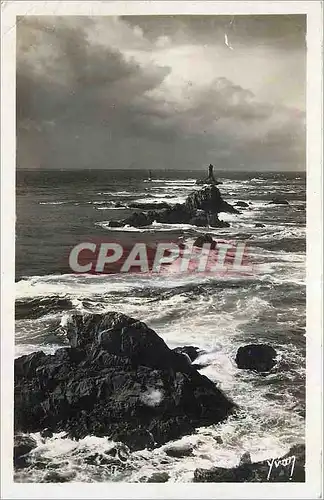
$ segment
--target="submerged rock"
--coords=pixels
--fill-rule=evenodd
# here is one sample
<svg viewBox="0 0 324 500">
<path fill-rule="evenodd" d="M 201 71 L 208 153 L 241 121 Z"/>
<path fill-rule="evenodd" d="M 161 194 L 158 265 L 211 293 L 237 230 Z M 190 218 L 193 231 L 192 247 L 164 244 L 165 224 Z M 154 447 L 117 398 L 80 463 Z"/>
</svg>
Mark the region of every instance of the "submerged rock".
<svg viewBox="0 0 324 500">
<path fill-rule="evenodd" d="M 71 347 L 59 349 L 53 356 L 39 352 L 15 359 L 15 432 L 35 432 L 47 429 L 52 432 L 66 431 L 73 438 L 81 438 L 87 435 L 108 436 L 115 441 L 122 441 L 132 450 L 158 446 L 192 432 L 197 427 L 221 422 L 237 408 L 207 377 L 200 374 L 183 355 L 170 349 L 160 337 L 143 322 L 116 312 L 103 314 L 73 315 L 66 328 Z"/>
<path fill-rule="evenodd" d="M 238 368 L 244 369 L 248 369 L 260 372 L 266 372 L 271 370 L 276 363 L 276 358 L 277 354 L 274 348 L 268 345 L 264 344 L 252 344 L 243 346 L 238 349 L 235 360 Z"/>
<path fill-rule="evenodd" d="M 265 224 L 261 223 L 256 223 L 255 226 L 255 228 L 262 228 L 266 227 Z"/>
<path fill-rule="evenodd" d="M 214 467 L 210 469 L 205 469 L 199 468 L 195 470 L 193 482 L 212 482 L 216 483 L 223 482 L 286 482 L 290 481 L 295 482 L 305 482 L 305 449 L 304 445 L 296 445 L 290 449 L 288 453 L 279 458 L 274 457 L 260 462 L 252 463 L 248 461 L 244 463 L 240 463 L 239 467 L 229 468 Z"/>
<path fill-rule="evenodd" d="M 142 202 L 144 203 L 138 202 L 134 202 L 129 204 L 129 208 L 132 208 L 144 210 L 153 210 L 160 209 L 171 208 L 171 207 L 168 203 L 164 202 L 154 202 L 148 203 Z"/>
<path fill-rule="evenodd" d="M 225 221 L 219 219 L 217 214 L 208 214 L 208 222 L 209 226 L 214 227 L 221 228 L 226 227 L 230 227 L 230 226 L 229 222 Z"/>
<path fill-rule="evenodd" d="M 109 227 L 123 227 L 125 225 L 123 221 L 114 220 L 110 220 L 109 223 Z"/>
<path fill-rule="evenodd" d="M 242 201 L 238 201 L 234 204 L 237 206 L 245 208 L 249 207 L 249 204 L 246 202 Z"/>
<path fill-rule="evenodd" d="M 270 204 L 289 205 L 289 202 L 286 200 L 279 197 L 276 197 L 274 198 L 270 201 Z"/>
<path fill-rule="evenodd" d="M 164 448 L 164 450 L 167 455 L 171 457 L 180 458 L 190 456 L 193 454 L 193 448 L 191 445 L 187 444 L 179 444 L 177 445 L 171 445 L 167 447 Z"/>
</svg>

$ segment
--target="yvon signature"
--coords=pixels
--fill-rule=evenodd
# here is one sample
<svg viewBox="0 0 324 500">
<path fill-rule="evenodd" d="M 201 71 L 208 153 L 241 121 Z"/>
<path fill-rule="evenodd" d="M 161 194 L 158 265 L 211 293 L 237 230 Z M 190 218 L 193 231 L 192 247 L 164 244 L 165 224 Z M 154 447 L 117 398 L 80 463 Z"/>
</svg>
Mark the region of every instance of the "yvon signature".
<svg viewBox="0 0 324 500">
<path fill-rule="evenodd" d="M 290 474 L 290 479 L 292 478 L 295 466 L 296 459 L 296 455 L 293 455 L 288 457 L 279 459 L 279 458 L 275 459 L 267 460 L 267 463 L 269 467 L 268 475 L 267 476 L 267 480 L 270 480 L 271 475 L 271 471 L 272 473 L 274 466 L 277 470 L 278 467 L 290 467 L 291 465 Z"/>
</svg>

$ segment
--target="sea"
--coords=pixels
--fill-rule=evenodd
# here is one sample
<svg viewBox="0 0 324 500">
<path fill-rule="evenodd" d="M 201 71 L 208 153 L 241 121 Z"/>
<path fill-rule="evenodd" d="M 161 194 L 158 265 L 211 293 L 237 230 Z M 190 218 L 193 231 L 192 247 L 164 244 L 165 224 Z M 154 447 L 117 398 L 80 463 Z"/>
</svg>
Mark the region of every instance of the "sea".
<svg viewBox="0 0 324 500">
<path fill-rule="evenodd" d="M 108 226 L 111 219 L 123 219 L 133 212 L 127 207 L 130 202 L 166 202 L 172 204 L 183 202 L 190 193 L 197 189 L 196 180 L 205 176 L 203 171 L 152 171 L 150 180 L 146 170 L 89 170 L 71 171 L 19 170 L 16 181 L 16 296 L 15 347 L 16 357 L 36 351 L 52 352 L 69 344 L 63 330 L 69 315 L 96 312 L 117 311 L 142 320 L 162 337 L 170 348 L 193 344 L 204 351 L 200 360 L 208 365 L 199 371 L 214 381 L 239 407 L 238 414 L 217 425 L 198 428 L 194 434 L 179 439 L 175 444 L 190 444 L 193 448 L 193 455 L 180 458 L 167 456 L 163 447 L 130 453 L 122 468 L 108 466 L 99 461 L 95 462 L 88 457 L 98 456 L 115 445 L 108 437 L 90 436 L 76 442 L 62 432 L 46 438 L 37 433 L 32 434 L 38 445 L 31 453 L 31 466 L 15 471 L 15 482 L 48 482 L 51 470 L 60 474 L 64 481 L 101 482 L 144 482 L 155 472 L 167 472 L 169 482 L 190 482 L 197 467 L 232 467 L 237 465 L 243 453 L 249 452 L 253 461 L 278 457 L 287 452 L 292 445 L 305 442 L 305 379 L 306 305 L 305 268 L 306 234 L 306 177 L 304 172 L 215 172 L 223 198 L 230 203 L 245 201 L 249 207 L 240 210 L 240 214 L 219 214 L 220 219 L 230 222 L 229 228 L 203 228 L 187 225 L 154 224 L 140 229 L 128 226 L 114 229 Z M 166 241 L 179 239 L 189 242 L 207 232 L 217 239 L 244 242 L 254 266 L 254 273 L 227 276 L 169 273 L 151 275 L 134 273 L 96 275 L 71 273 L 68 262 L 69 251 L 77 244 L 94 238 L 117 241 Z M 238 347 L 250 343 L 266 343 L 273 346 L 278 354 L 276 367 L 266 376 L 236 368 L 235 357 Z M 271 199 L 278 196 L 288 201 L 288 205 L 270 204 Z"/>
</svg>

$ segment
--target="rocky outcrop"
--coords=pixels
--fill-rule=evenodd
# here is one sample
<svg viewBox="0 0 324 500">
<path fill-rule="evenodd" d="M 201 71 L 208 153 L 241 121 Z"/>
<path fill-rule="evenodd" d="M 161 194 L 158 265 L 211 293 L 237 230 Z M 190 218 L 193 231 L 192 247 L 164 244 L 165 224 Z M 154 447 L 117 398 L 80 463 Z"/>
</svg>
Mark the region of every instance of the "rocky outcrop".
<svg viewBox="0 0 324 500">
<path fill-rule="evenodd" d="M 214 467 L 210 469 L 205 469 L 199 468 L 194 471 L 194 482 L 214 482 L 212 483 L 226 482 L 305 482 L 305 446 L 301 444 L 292 447 L 287 454 L 279 458 L 271 457 L 270 459 L 259 462 L 252 463 L 248 460 L 240 461 L 241 462 L 237 467 L 229 468 Z"/>
<path fill-rule="evenodd" d="M 193 454 L 193 447 L 189 444 L 176 444 L 172 445 L 169 445 L 164 448 L 164 451 L 168 456 L 177 458 L 181 458 L 185 457 L 190 456 Z"/>
<path fill-rule="evenodd" d="M 107 436 L 116 441 L 121 441 L 132 449 L 151 448 L 192 432 L 198 426 L 214 424 L 223 420 L 235 410 L 235 405 L 207 378 L 201 375 L 184 355 L 169 349 L 163 340 L 143 322 L 115 312 L 103 314 L 74 315 L 65 328 L 71 346 L 57 350 L 54 355 L 46 355 L 42 351 L 15 359 L 15 432 L 34 432 L 46 429 L 50 432 L 66 431 L 73 438 L 81 438 L 87 435 Z"/>
<path fill-rule="evenodd" d="M 125 219 L 124 220 L 122 225 L 127 225 L 135 227 L 141 227 L 150 225 L 152 222 L 152 218 L 147 214 L 143 212 L 134 212 L 134 213 Z"/>
<path fill-rule="evenodd" d="M 27 466 L 28 464 L 26 456 L 35 448 L 37 447 L 37 443 L 35 439 L 27 435 L 22 434 L 18 434 L 14 436 L 14 445 L 13 456 L 14 464 L 16 468 L 21 468 Z"/>
<path fill-rule="evenodd" d="M 129 207 L 141 209 L 141 212 L 135 212 L 122 221 L 110 220 L 109 227 L 121 227 L 127 225 L 135 227 L 141 227 L 150 225 L 155 221 L 159 223 L 172 224 L 189 224 L 202 227 L 209 225 L 213 227 L 229 227 L 229 223 L 218 219 L 218 213 L 225 212 L 239 214 L 240 212 L 230 204 L 224 201 L 219 190 L 214 183 L 188 195 L 185 204 L 180 204 L 170 205 L 164 202 L 160 203 L 139 203 L 135 202 L 130 204 Z"/>
<path fill-rule="evenodd" d="M 152 220 L 161 223 L 174 224 L 178 224 L 189 223 L 190 219 L 192 218 L 194 214 L 187 210 L 184 204 L 177 204 L 161 210 L 151 211 L 150 210 L 149 215 Z"/>
<path fill-rule="evenodd" d="M 185 205 L 189 212 L 194 212 L 197 210 L 203 210 L 208 213 L 216 213 L 225 212 L 238 214 L 240 212 L 231 205 L 225 201 L 224 201 L 218 188 L 214 185 L 210 185 L 192 193 L 188 196 L 186 200 Z"/>
<path fill-rule="evenodd" d="M 191 362 L 195 361 L 202 352 L 198 347 L 192 346 L 184 346 L 182 347 L 178 347 L 174 349 L 174 352 L 176 352 L 184 355 L 188 357 L 190 361 Z"/>
<path fill-rule="evenodd" d="M 238 368 L 244 369 L 248 369 L 253 370 L 259 372 L 267 372 L 271 370 L 276 363 L 276 358 L 277 354 L 274 348 L 268 345 L 264 344 L 251 344 L 249 345 L 243 346 L 238 349 L 235 360 Z"/>
</svg>

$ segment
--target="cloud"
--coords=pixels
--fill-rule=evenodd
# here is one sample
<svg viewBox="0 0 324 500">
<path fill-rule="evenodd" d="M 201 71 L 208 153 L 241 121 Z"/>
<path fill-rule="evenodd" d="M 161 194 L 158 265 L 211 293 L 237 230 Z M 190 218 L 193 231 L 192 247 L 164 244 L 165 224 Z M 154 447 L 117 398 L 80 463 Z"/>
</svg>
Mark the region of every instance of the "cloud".
<svg viewBox="0 0 324 500">
<path fill-rule="evenodd" d="M 286 72 L 280 78 L 283 85 L 274 85 L 275 91 L 271 93 L 272 84 L 243 68 L 248 63 L 260 61 L 258 69 L 270 78 L 286 59 L 286 51 L 278 51 L 276 44 L 278 36 L 266 35 L 265 40 L 274 44 L 269 49 L 251 48 L 251 36 L 248 37 L 250 49 L 245 51 L 241 25 L 235 50 L 229 52 L 223 40 L 213 34 L 212 28 L 204 32 L 202 20 L 196 23 L 182 19 L 137 19 L 70 17 L 27 17 L 19 21 L 17 31 L 17 154 L 18 168 L 155 168 L 197 168 L 208 161 L 221 162 L 220 168 L 238 168 L 243 162 L 247 168 L 260 168 L 264 165 L 290 169 L 303 167 L 305 151 L 305 119 L 303 105 L 298 92 L 293 106 L 284 102 Z M 288 35 L 290 59 L 299 71 L 303 70 L 303 53 L 296 43 L 295 58 L 291 56 L 292 40 L 297 35 L 294 30 Z M 218 35 L 223 26 L 220 19 L 210 18 L 209 23 L 214 19 L 214 30 Z M 275 58 L 266 60 L 270 53 Z"/>
</svg>

